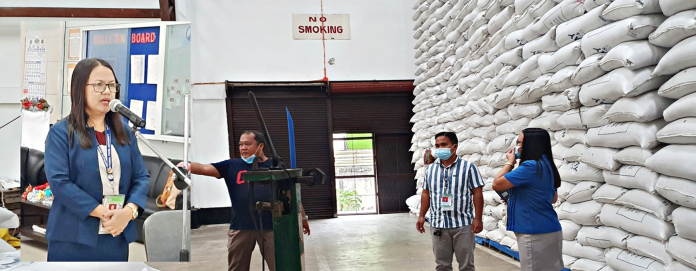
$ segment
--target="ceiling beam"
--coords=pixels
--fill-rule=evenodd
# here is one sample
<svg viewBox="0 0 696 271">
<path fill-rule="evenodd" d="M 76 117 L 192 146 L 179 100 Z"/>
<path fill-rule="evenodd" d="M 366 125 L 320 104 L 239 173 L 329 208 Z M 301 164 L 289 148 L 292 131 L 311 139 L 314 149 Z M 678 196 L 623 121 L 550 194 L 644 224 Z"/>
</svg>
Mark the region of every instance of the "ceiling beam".
<svg viewBox="0 0 696 271">
<path fill-rule="evenodd" d="M 25 7 L 4 7 L 0 9 L 0 17 L 43 17 L 66 18 L 161 18 L 161 9 L 128 9 L 106 8 L 47 8 Z"/>
</svg>

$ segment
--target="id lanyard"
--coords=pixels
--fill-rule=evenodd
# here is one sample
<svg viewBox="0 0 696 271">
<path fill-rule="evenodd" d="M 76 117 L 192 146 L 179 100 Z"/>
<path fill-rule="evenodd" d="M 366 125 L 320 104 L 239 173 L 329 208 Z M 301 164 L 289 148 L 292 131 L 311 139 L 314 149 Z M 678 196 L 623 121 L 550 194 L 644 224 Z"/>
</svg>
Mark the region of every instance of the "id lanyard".
<svg viewBox="0 0 696 271">
<path fill-rule="evenodd" d="M 106 156 L 105 157 L 104 153 L 99 146 L 97 148 L 100 155 L 105 165 L 107 174 L 107 178 L 112 189 L 112 193 L 115 193 L 113 184 L 114 178 L 112 161 L 111 148 L 111 142 L 110 131 L 108 125 L 105 125 L 106 148 L 107 152 Z"/>
<path fill-rule="evenodd" d="M 453 211 L 454 208 L 453 203 L 453 195 L 451 189 L 450 184 L 453 180 L 453 169 L 448 169 L 446 168 L 441 174 L 445 176 L 441 176 L 444 181 L 444 191 L 441 202 L 441 210 L 444 211 Z"/>
</svg>

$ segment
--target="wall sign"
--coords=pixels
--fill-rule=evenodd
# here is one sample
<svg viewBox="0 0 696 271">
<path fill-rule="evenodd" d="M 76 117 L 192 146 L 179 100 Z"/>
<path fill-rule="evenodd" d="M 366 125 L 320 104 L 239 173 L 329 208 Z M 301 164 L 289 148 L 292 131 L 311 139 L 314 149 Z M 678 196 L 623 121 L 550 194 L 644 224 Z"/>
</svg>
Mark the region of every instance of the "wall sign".
<svg viewBox="0 0 696 271">
<path fill-rule="evenodd" d="M 157 36 L 155 32 L 150 32 L 148 33 L 132 33 L 131 36 L 131 44 L 148 43 L 153 43 L 157 40 Z"/>
<path fill-rule="evenodd" d="M 321 14 L 292 14 L 293 40 L 320 40 L 324 39 L 329 40 L 350 40 L 351 36 L 350 29 L 350 16 L 347 14 Z"/>
</svg>

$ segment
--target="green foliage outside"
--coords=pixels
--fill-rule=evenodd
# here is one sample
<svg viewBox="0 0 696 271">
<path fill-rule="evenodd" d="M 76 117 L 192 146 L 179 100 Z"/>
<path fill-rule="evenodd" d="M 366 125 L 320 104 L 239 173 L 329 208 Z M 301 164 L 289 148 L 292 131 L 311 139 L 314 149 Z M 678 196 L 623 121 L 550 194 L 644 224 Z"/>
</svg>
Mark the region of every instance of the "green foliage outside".
<svg viewBox="0 0 696 271">
<path fill-rule="evenodd" d="M 358 194 L 357 190 L 347 191 L 341 190 L 337 190 L 338 202 L 339 207 L 339 211 L 357 211 L 361 207 L 362 201 Z"/>
</svg>

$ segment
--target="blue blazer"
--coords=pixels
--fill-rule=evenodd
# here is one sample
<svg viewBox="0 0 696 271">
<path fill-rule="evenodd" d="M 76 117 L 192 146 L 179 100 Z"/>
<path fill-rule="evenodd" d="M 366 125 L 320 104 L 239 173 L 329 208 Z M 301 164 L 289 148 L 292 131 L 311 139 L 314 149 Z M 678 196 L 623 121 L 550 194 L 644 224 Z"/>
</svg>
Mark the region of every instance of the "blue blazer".
<svg viewBox="0 0 696 271">
<path fill-rule="evenodd" d="M 103 189 L 99 170 L 97 148 L 98 144 L 93 127 L 87 129 L 88 133 L 93 142 L 91 150 L 81 148 L 76 130 L 74 134 L 72 147 L 68 143 L 68 122 L 66 118 L 52 126 L 47 137 L 45 153 L 45 170 L 54 198 L 53 204 L 48 217 L 46 239 L 50 241 L 60 241 L 75 242 L 93 247 L 97 245 L 99 223 L 100 219 L 89 215 L 102 201 Z M 137 144 L 137 140 L 124 121 L 130 141 L 128 145 L 122 146 L 116 143 L 115 134 L 111 134 L 112 141 L 120 160 L 121 172 L 119 192 L 126 196 L 126 203 L 132 202 L 144 210 L 150 178 Z M 128 243 L 138 240 L 134 221 L 130 221 L 122 233 Z"/>
</svg>

